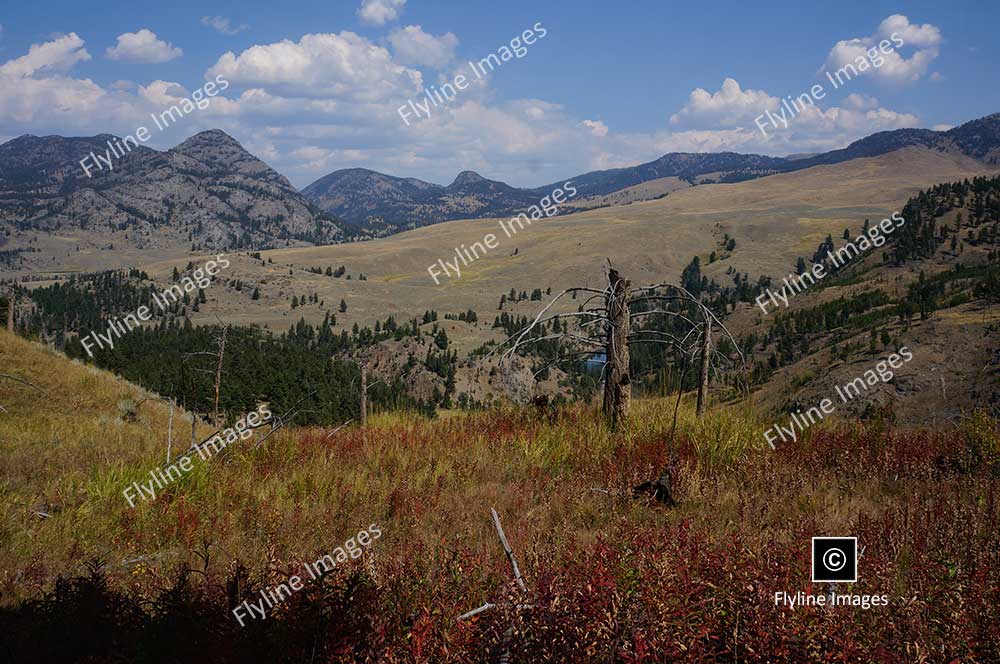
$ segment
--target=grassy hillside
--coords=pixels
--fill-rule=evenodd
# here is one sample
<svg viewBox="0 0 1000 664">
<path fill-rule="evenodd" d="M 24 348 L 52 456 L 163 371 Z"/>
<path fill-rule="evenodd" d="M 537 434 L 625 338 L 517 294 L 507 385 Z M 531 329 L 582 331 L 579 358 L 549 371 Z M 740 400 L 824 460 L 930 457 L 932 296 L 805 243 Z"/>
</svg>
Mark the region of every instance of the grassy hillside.
<svg viewBox="0 0 1000 664">
<path fill-rule="evenodd" d="M 344 298 L 349 308 L 342 325 L 370 325 L 390 314 L 406 319 L 432 308 L 442 312 L 478 311 L 481 320 L 492 320 L 500 294 L 510 290 L 559 289 L 572 285 L 599 285 L 601 268 L 607 256 L 637 284 L 676 278 L 693 255 L 708 256 L 727 232 L 738 244 L 733 256 L 706 269 L 705 273 L 722 281 L 729 267 L 753 275 L 783 275 L 794 267 L 796 256 L 812 252 L 825 236 L 860 226 L 865 218 L 879 219 L 900 208 L 917 191 L 939 182 L 959 180 L 996 170 L 964 156 L 911 147 L 890 154 L 732 184 L 703 185 L 675 191 L 665 198 L 559 216 L 534 223 L 511 238 L 503 236 L 495 218 L 447 222 L 373 241 L 317 247 L 300 247 L 263 252 L 266 263 L 239 257 L 222 277 L 261 285 L 259 302 L 234 291 L 208 291 L 209 303 L 193 321 L 197 324 L 210 323 L 218 314 L 231 323 L 256 323 L 284 330 L 302 314 L 315 325 Z M 52 274 L 136 266 L 165 283 L 175 266 L 182 270 L 196 255 L 134 250 L 123 238 L 111 250 L 107 237 L 40 235 L 32 245 L 40 251 L 28 255 L 32 274 Z M 491 232 L 499 235 L 499 247 L 462 270 L 461 279 L 445 278 L 436 286 L 426 269 L 438 260 L 455 260 L 455 248 L 477 242 Z M 326 305 L 290 311 L 291 297 L 316 293 Z M 344 267 L 351 280 L 310 273 L 309 268 Z M 512 311 L 522 315 L 533 309 L 516 307 Z M 479 344 L 490 335 L 477 334 Z"/>
<path fill-rule="evenodd" d="M 499 237 L 500 246 L 469 266 L 463 266 L 461 279 L 444 278 L 435 286 L 426 268 L 437 260 L 455 260 L 454 248 L 480 241 L 487 232 L 500 233 L 496 220 L 465 220 L 439 224 L 371 242 L 264 252 L 264 256 L 283 266 L 345 265 L 350 274 L 365 273 L 367 281 L 329 282 L 324 287 L 345 294 L 355 316 L 370 321 L 387 312 L 407 316 L 428 310 L 461 311 L 471 308 L 483 315 L 493 310 L 501 292 L 550 287 L 555 291 L 573 285 L 602 286 L 600 268 L 607 256 L 637 284 L 677 277 L 693 255 L 707 256 L 727 232 L 738 241 L 732 259 L 718 263 L 705 273 L 720 278 L 728 267 L 753 275 L 783 275 L 794 267 L 796 257 L 812 250 L 830 233 L 837 235 L 846 227 L 859 227 L 865 218 L 881 219 L 900 207 L 920 189 L 939 182 L 957 180 L 987 171 L 985 166 L 968 158 L 915 147 L 886 155 L 733 184 L 706 185 L 677 191 L 662 199 L 550 218 L 519 231 L 513 238 Z M 243 306 L 223 308 L 226 318 L 254 315 Z"/>
<path fill-rule="evenodd" d="M 0 359 L 5 373 L 30 381 L 47 393 L 0 379 L 0 499 L 1 649 L 17 661 L 328 661 L 467 662 L 495 658 L 509 626 L 511 661 L 807 661 L 838 655 L 854 661 L 989 661 L 1000 657 L 1000 530 L 1000 449 L 996 424 L 978 415 L 948 433 L 902 432 L 859 426 L 810 428 L 797 444 L 768 449 L 752 412 L 716 412 L 700 423 L 683 403 L 678 428 L 680 507 L 671 511 L 631 497 L 631 487 L 659 472 L 670 444 L 672 400 L 639 400 L 629 429 L 612 434 L 585 405 L 547 415 L 529 411 L 501 410 L 431 419 L 379 414 L 366 429 L 285 429 L 254 450 L 252 440 L 205 464 L 152 500 L 129 509 L 120 491 L 165 458 L 166 409 L 150 400 L 129 409 L 140 391 L 104 373 L 73 364 L 33 343 L 0 332 Z M 890 607 L 791 610 L 774 606 L 773 592 L 809 591 L 809 537 L 823 535 L 857 535 L 863 548 L 857 584 L 836 591 L 888 594 Z M 240 627 L 228 610 L 322 555 L 374 522 L 384 534 L 361 557 L 343 564 L 278 607 L 270 618 Z M 497 509 L 526 579 L 527 596 L 517 593 L 489 517 Z M 455 617 L 488 601 L 500 606 L 460 624 Z M 82 579 L 54 585 L 56 575 L 82 575 Z M 97 558 L 106 566 L 88 574 L 84 565 Z M 534 607 L 516 611 L 507 601 Z"/>
</svg>

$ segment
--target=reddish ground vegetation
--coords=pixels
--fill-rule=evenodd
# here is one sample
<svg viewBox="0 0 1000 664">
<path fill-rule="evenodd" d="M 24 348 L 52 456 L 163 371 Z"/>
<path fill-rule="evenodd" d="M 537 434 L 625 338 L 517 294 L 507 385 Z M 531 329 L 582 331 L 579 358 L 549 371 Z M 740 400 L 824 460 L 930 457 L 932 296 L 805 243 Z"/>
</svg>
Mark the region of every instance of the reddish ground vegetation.
<svg viewBox="0 0 1000 664">
<path fill-rule="evenodd" d="M 45 596 L 0 611 L 0 653 L 16 662 L 487 662 L 509 653 L 509 662 L 903 662 L 1000 661 L 1000 478 L 994 425 L 981 421 L 950 433 L 899 432 L 859 426 L 817 430 L 805 441 L 770 451 L 749 450 L 730 465 L 709 464 L 687 433 L 680 440 L 679 508 L 670 510 L 631 498 L 626 486 L 663 461 L 664 435 L 644 433 L 608 450 L 581 448 L 574 465 L 599 470 L 566 474 L 537 466 L 524 477 L 498 478 L 510 493 L 501 511 L 529 586 L 526 596 L 516 591 L 500 548 L 463 537 L 465 519 L 456 513 L 455 537 L 400 539 L 374 569 L 357 561 L 304 588 L 266 620 L 252 620 L 242 629 L 228 611 L 264 584 L 238 564 L 181 571 L 160 590 L 121 585 L 95 568 L 82 577 L 61 581 Z M 890 607 L 785 608 L 774 605 L 774 592 L 825 593 L 810 583 L 810 537 L 827 534 L 856 536 L 863 547 L 857 584 L 841 584 L 837 592 L 887 594 Z M 490 414 L 394 431 L 417 454 L 434 454 L 444 433 L 457 446 L 464 435 L 486 436 L 504 454 L 508 436 L 537 436 L 550 424 L 528 414 Z M 390 493 L 385 506 L 386 530 L 400 530 L 429 517 L 459 480 L 444 477 L 420 490 L 401 484 Z M 361 461 L 365 434 L 352 430 L 332 441 L 307 430 L 298 437 L 300 454 L 333 447 L 346 464 Z M 565 514 L 567 529 L 555 534 L 531 517 L 547 499 L 569 510 L 572 495 L 581 496 L 579 511 Z M 193 544 L 199 528 L 196 508 L 177 509 L 176 536 Z M 455 617 L 488 601 L 498 606 L 463 623 Z M 586 494 L 600 476 L 608 480 L 609 494 Z M 452 475 L 476 474 L 475 461 L 454 467 Z"/>
</svg>

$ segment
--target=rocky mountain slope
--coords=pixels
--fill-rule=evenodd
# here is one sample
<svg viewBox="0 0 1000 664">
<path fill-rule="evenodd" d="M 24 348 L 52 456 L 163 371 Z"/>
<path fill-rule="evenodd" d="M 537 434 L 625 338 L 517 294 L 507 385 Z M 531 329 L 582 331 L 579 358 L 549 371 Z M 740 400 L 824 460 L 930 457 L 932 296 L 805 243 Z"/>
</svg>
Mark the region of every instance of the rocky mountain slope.
<svg viewBox="0 0 1000 664">
<path fill-rule="evenodd" d="M 454 219 L 503 216 L 537 203 L 540 196 L 531 191 L 512 187 L 504 183 L 487 179 L 472 171 L 463 171 L 447 187 L 411 178 L 400 178 L 365 169 L 355 168 L 336 171 L 316 181 L 302 191 L 305 196 L 323 210 L 364 226 L 376 233 L 382 234 Z"/>
<path fill-rule="evenodd" d="M 120 139 L 110 135 L 80 138 L 22 136 L 0 146 L 0 220 L 22 231 L 90 231 L 100 233 L 128 231 L 134 245 L 164 234 L 198 249 L 284 246 L 291 240 L 326 244 L 346 238 L 345 225 L 314 207 L 282 176 L 248 152 L 234 139 L 218 129 L 198 133 L 165 153 L 139 145 L 119 157 L 109 152 L 109 142 L 120 146 Z M 90 172 L 89 177 L 80 163 L 83 159 Z"/>
</svg>

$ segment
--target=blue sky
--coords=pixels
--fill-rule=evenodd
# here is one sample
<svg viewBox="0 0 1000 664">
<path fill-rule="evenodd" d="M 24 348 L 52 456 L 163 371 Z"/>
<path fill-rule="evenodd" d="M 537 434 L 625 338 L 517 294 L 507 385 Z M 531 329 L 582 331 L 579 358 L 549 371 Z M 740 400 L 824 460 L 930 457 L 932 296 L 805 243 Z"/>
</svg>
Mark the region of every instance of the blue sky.
<svg viewBox="0 0 1000 664">
<path fill-rule="evenodd" d="M 205 128 L 223 128 L 300 187 L 335 169 L 358 166 L 447 184 L 463 168 L 519 186 L 535 186 L 589 170 L 636 164 L 670 151 L 732 151 L 783 154 L 834 149 L 875 131 L 908 126 L 944 128 L 1000 110 L 997 40 L 989 31 L 1000 23 L 997 3 L 822 3 L 717 3 L 512 1 L 502 3 L 380 0 L 277 3 L 180 1 L 143 5 L 102 2 L 59 2 L 11 5 L 0 19 L 0 141 L 23 134 L 91 135 L 102 132 L 131 135 L 138 126 L 153 127 L 149 114 L 175 106 L 210 79 L 222 75 L 231 85 L 206 108 L 188 113 L 168 130 L 154 132 L 148 144 L 162 150 Z M 767 110 L 778 112 L 782 96 L 798 96 L 892 33 L 903 41 L 880 66 L 870 68 L 811 107 L 784 125 L 759 130 L 754 120 Z M 514 57 L 425 116 L 400 118 L 399 106 L 426 99 L 422 90 L 470 74 L 467 61 L 483 59 L 537 23 L 546 31 L 521 58 Z"/>
</svg>

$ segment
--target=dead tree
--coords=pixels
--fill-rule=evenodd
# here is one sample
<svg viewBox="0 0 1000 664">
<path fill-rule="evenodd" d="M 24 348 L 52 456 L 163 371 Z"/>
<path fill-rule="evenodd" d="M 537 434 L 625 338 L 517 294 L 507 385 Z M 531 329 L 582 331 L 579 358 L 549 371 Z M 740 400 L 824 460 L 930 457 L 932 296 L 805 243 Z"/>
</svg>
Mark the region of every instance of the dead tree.
<svg viewBox="0 0 1000 664">
<path fill-rule="evenodd" d="M 742 361 L 743 356 L 731 334 L 709 307 L 682 286 L 665 282 L 632 290 L 630 282 L 609 265 L 607 287 L 603 290 L 588 288 L 569 288 L 556 295 L 526 327 L 503 342 L 498 348 L 504 350 L 500 361 L 507 361 L 533 344 L 558 338 L 560 345 L 560 355 L 536 372 L 536 376 L 553 366 L 604 353 L 603 368 L 604 388 L 603 411 L 609 422 L 615 427 L 626 423 L 631 395 L 630 348 L 633 344 L 664 344 L 692 362 L 699 356 L 701 361 L 700 400 L 702 413 L 706 404 L 709 374 L 714 358 L 727 359 L 711 346 L 712 326 L 717 326 L 736 347 Z M 681 334 L 666 332 L 635 324 L 654 314 L 681 322 Z M 591 294 L 576 312 L 549 313 L 563 296 L 578 292 Z M 577 320 L 579 332 L 564 332 L 544 333 L 545 324 L 563 319 Z M 696 312 L 692 320 L 685 308 Z M 596 300 L 596 306 L 589 306 Z"/>
<path fill-rule="evenodd" d="M 702 417 L 707 406 L 710 373 L 714 366 L 713 359 L 728 361 L 712 344 L 712 330 L 717 327 L 732 343 L 744 367 L 745 359 L 731 333 L 710 308 L 684 287 L 670 283 L 661 283 L 633 289 L 629 280 L 623 278 L 608 262 L 608 286 L 603 290 L 588 288 L 569 288 L 556 295 L 526 327 L 506 340 L 498 349 L 504 349 L 500 362 L 509 360 L 521 351 L 539 342 L 556 339 L 559 344 L 558 357 L 546 363 L 535 376 L 552 366 L 594 357 L 603 352 L 603 413 L 612 428 L 619 428 L 627 422 L 631 396 L 630 349 L 633 344 L 656 344 L 668 346 L 684 369 L 680 373 L 675 417 L 688 366 L 699 365 L 698 400 L 697 413 Z M 672 431 L 669 454 L 664 473 L 655 482 L 655 495 L 665 502 L 672 502 L 670 491 L 674 449 Z M 576 293 L 589 293 L 590 297 L 574 312 L 551 312 L 563 296 Z M 563 319 L 574 319 L 579 330 L 571 332 L 564 330 L 546 331 L 545 325 Z M 660 316 L 662 321 L 671 321 L 668 332 L 657 328 L 647 320 L 652 316 Z M 667 489 L 661 490 L 661 481 Z"/>
<path fill-rule="evenodd" d="M 368 391 L 374 387 L 386 381 L 383 380 L 377 380 L 373 383 L 368 384 L 367 365 L 363 360 L 357 362 L 359 368 L 360 380 L 359 388 L 360 392 L 359 401 L 359 425 L 364 428 L 367 423 L 368 401 Z M 354 380 L 352 380 L 352 388 L 354 384 Z"/>
<path fill-rule="evenodd" d="M 367 423 L 367 369 L 365 364 L 361 364 L 360 371 L 360 423 L 361 427 L 365 427 Z"/>
<path fill-rule="evenodd" d="M 219 340 L 219 344 L 218 359 L 215 377 L 215 389 L 213 415 L 215 422 L 218 423 L 218 417 L 220 394 L 221 379 L 224 357 L 226 341 L 229 326 L 227 325 L 222 328 L 221 336 Z"/>
<path fill-rule="evenodd" d="M 167 447 L 167 459 L 169 463 L 171 457 L 173 430 L 174 408 L 174 399 L 172 396 L 169 400 L 168 438 Z"/>
<path fill-rule="evenodd" d="M 620 277 L 616 270 L 609 268 L 609 283 L 605 309 L 607 319 L 606 366 L 604 386 L 603 411 L 614 428 L 627 419 L 631 397 L 629 338 L 630 326 L 629 293 L 631 285 L 629 281 Z"/>
<path fill-rule="evenodd" d="M 698 387 L 696 412 L 699 418 L 703 417 L 707 403 L 709 376 L 711 341 L 711 318 L 706 316 L 703 321 L 704 327 L 704 333 L 702 334 L 700 368 L 700 377 Z"/>
<path fill-rule="evenodd" d="M 15 313 L 16 297 L 15 289 L 11 287 L 8 294 L 7 313 L 7 328 L 9 332 L 13 333 L 14 331 Z"/>
<path fill-rule="evenodd" d="M 223 371 L 223 366 L 226 342 L 229 325 L 222 325 L 220 335 L 215 339 L 219 349 L 215 352 L 207 351 L 197 351 L 184 354 L 184 362 L 193 357 L 204 356 L 212 357 L 216 359 L 216 365 L 214 369 L 195 368 L 195 371 L 206 373 L 214 374 L 214 390 L 213 413 L 212 423 L 217 426 L 219 423 L 219 407 L 221 384 L 221 378 Z"/>
</svg>

